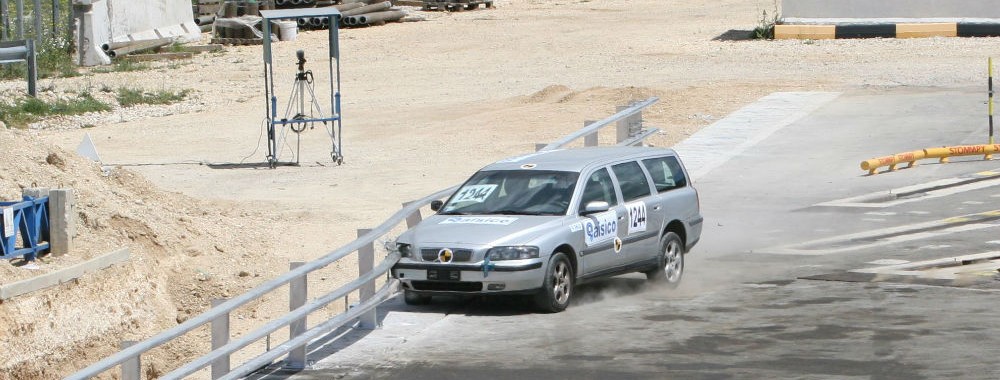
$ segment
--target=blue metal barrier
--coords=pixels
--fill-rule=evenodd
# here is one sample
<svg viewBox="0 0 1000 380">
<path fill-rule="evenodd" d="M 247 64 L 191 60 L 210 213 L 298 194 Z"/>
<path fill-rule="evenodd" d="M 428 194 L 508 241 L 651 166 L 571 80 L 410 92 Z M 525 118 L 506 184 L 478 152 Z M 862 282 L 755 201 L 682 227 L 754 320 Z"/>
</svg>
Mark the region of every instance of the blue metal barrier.
<svg viewBox="0 0 1000 380">
<path fill-rule="evenodd" d="M 2 218 L 0 218 L 0 259 L 9 259 L 23 256 L 26 261 L 33 261 L 41 253 L 49 249 L 49 237 L 48 196 L 35 198 L 28 196 L 24 196 L 21 202 L 0 202 L 0 210 L 2 210 Z M 18 236 L 20 236 L 20 244 L 18 244 Z"/>
</svg>

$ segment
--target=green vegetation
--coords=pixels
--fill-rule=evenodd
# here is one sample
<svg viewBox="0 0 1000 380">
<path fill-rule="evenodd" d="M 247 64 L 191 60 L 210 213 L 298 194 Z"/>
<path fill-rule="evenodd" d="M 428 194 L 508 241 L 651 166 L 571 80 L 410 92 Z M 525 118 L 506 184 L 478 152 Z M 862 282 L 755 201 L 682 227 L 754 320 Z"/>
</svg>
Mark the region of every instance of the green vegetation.
<svg viewBox="0 0 1000 380">
<path fill-rule="evenodd" d="M 117 90 L 117 100 L 122 107 L 129 107 L 140 104 L 155 104 L 159 105 L 170 104 L 183 100 L 190 91 L 188 90 L 183 90 L 176 92 L 161 90 L 154 93 L 146 92 L 140 89 L 131 89 L 122 87 Z"/>
<path fill-rule="evenodd" d="M 4 121 L 9 127 L 24 128 L 29 124 L 46 116 L 59 115 L 76 115 L 91 112 L 109 111 L 111 106 L 96 99 L 87 91 L 78 95 L 76 99 L 68 100 L 59 100 L 52 102 L 46 102 L 36 98 L 28 97 L 15 101 L 14 105 L 0 105 L 0 120 Z"/>
<path fill-rule="evenodd" d="M 36 39 L 37 61 L 39 78 L 60 77 L 71 77 L 80 75 L 70 52 L 72 42 L 70 38 L 66 19 L 72 10 L 71 0 L 62 0 L 58 1 L 59 9 L 59 20 L 53 20 L 53 4 L 51 0 L 41 1 L 41 9 L 38 13 L 33 8 L 34 3 L 30 1 L 24 1 L 25 18 L 24 23 L 24 39 Z M 0 79 L 25 79 L 27 72 L 27 67 L 25 63 L 0 65 Z M 45 37 L 41 39 L 36 38 L 40 31 L 34 30 L 34 24 L 29 16 L 33 14 L 41 15 L 41 32 Z M 8 14 L 10 21 L 8 35 L 12 39 L 18 39 L 14 34 L 16 19 L 15 14 Z M 13 4 L 9 4 L 9 8 L 13 8 Z"/>
<path fill-rule="evenodd" d="M 774 39 L 774 27 L 781 18 L 778 9 L 777 1 L 775 0 L 773 11 L 769 17 L 767 10 L 762 10 L 761 15 L 755 28 L 751 33 L 750 38 L 755 39 Z"/>
<path fill-rule="evenodd" d="M 112 66 L 104 66 L 93 69 L 92 72 L 97 73 L 124 72 L 141 71 L 150 69 L 150 64 L 143 62 L 137 62 L 126 59 L 116 60 Z"/>
</svg>

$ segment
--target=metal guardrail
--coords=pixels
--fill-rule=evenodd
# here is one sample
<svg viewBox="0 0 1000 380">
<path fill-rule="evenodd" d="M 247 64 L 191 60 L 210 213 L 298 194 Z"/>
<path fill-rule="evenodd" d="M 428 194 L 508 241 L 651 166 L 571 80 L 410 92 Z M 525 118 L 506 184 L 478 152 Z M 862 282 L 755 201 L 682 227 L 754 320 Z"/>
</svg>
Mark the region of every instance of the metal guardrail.
<svg viewBox="0 0 1000 380">
<path fill-rule="evenodd" d="M 25 62 L 27 67 L 27 74 L 28 94 L 33 97 L 37 97 L 37 65 L 36 58 L 37 54 L 34 40 L 29 39 L 25 40 L 6 42 L 0 42 L 0 64 L 4 64 Z"/>
<path fill-rule="evenodd" d="M 421 220 L 420 208 L 457 190 L 457 184 L 407 204 L 373 230 L 359 230 L 359 238 L 318 259 L 293 268 L 288 272 L 229 300 L 221 302 L 205 312 L 148 339 L 125 347 L 119 352 L 66 377 L 71 380 L 86 379 L 96 376 L 121 364 L 123 380 L 137 380 L 141 378 L 140 355 L 169 341 L 208 323 L 213 323 L 213 350 L 161 377 L 163 379 L 179 379 L 212 365 L 213 379 L 233 379 L 245 376 L 287 354 L 299 361 L 304 361 L 307 342 L 359 318 L 363 326 L 374 328 L 375 308 L 383 301 L 398 292 L 398 281 L 390 280 L 379 291 L 374 291 L 374 280 L 385 274 L 399 258 L 398 253 L 392 252 L 380 263 L 349 283 L 308 303 L 304 303 L 305 281 L 307 274 L 324 267 L 356 251 L 360 253 L 359 261 L 364 261 L 366 256 L 374 257 L 374 240 L 389 233 L 392 228 L 404 222 L 410 228 Z M 293 304 L 298 297 L 301 302 L 290 312 L 271 321 L 232 342 L 228 342 L 229 332 L 214 332 L 216 324 L 228 327 L 230 312 L 269 293 L 286 284 L 291 286 Z M 560 148 L 583 136 L 596 144 L 596 131 L 614 122 L 619 122 L 618 145 L 634 145 L 657 130 L 637 130 L 631 135 L 622 133 L 623 128 L 633 131 L 637 121 L 641 124 L 641 110 L 659 100 L 655 97 L 625 107 L 615 114 L 545 146 L 543 151 Z M 288 325 L 293 337 L 234 369 L 230 369 L 229 356 L 240 349 L 267 336 Z M 362 302 L 345 312 L 306 330 L 305 319 L 307 315 L 354 291 L 362 291 Z"/>
</svg>

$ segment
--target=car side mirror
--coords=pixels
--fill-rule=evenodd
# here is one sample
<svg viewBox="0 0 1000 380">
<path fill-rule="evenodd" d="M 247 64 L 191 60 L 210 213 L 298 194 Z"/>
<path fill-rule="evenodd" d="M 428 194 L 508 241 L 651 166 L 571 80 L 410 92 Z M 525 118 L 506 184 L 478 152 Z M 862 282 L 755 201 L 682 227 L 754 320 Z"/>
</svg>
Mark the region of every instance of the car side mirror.
<svg viewBox="0 0 1000 380">
<path fill-rule="evenodd" d="M 430 206 L 431 210 L 436 212 L 440 210 L 443 205 L 443 201 L 439 200 L 435 200 L 431 201 Z"/>
<path fill-rule="evenodd" d="M 580 215 L 587 215 L 595 213 L 604 212 L 609 210 L 610 206 L 608 202 L 602 201 L 592 201 L 586 205 L 584 210 Z"/>
</svg>

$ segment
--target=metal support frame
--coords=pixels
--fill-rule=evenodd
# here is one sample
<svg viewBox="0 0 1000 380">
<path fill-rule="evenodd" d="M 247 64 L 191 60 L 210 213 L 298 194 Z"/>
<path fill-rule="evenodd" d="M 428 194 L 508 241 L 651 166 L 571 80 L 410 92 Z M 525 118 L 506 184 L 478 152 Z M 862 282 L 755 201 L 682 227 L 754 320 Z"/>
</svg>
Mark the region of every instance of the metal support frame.
<svg viewBox="0 0 1000 380">
<path fill-rule="evenodd" d="M 331 159 L 339 165 L 343 162 L 342 135 L 341 93 L 339 41 L 339 21 L 341 17 L 339 10 L 332 8 L 308 8 L 259 11 L 263 18 L 263 53 L 265 84 L 265 105 L 267 124 L 268 149 L 267 160 L 270 167 L 274 168 L 280 165 L 295 165 L 288 162 L 278 162 L 278 130 L 286 126 L 301 125 L 315 123 L 330 123 L 331 143 Z M 271 20 L 310 18 L 312 17 L 328 18 L 330 22 L 328 41 L 329 50 L 328 59 L 328 66 L 330 78 L 330 107 L 329 114 L 315 117 L 278 118 L 278 100 L 275 90 L 275 81 L 271 45 Z"/>
<path fill-rule="evenodd" d="M 36 48 L 34 40 L 29 39 L 27 40 L 22 40 L 6 42 L 0 42 L 0 64 L 26 62 L 27 68 L 28 94 L 33 97 L 37 96 L 37 75 Z"/>
</svg>

